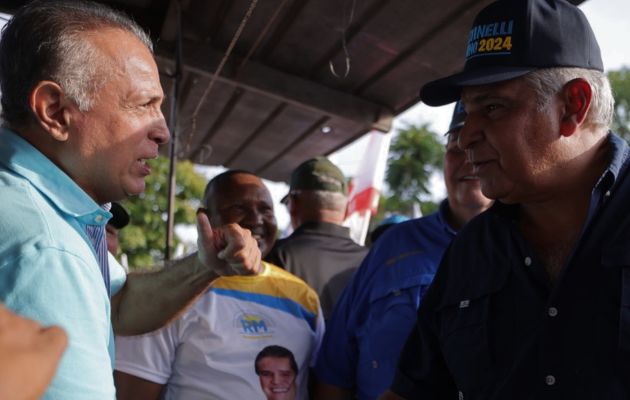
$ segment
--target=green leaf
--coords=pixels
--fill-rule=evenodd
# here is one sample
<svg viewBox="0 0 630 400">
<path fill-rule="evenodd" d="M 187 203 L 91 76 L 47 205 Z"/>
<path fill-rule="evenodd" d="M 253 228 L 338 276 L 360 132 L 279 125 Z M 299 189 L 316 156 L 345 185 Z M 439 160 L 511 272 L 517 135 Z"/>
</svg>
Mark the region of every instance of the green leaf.
<svg viewBox="0 0 630 400">
<path fill-rule="evenodd" d="M 150 162 L 153 173 L 146 178 L 146 189 L 144 193 L 136 197 L 127 199 L 123 203 L 130 215 L 130 224 L 120 231 L 120 242 L 121 252 L 126 253 L 131 268 L 156 264 L 164 259 L 164 252 L 166 233 L 166 222 L 167 210 L 169 159 L 164 156 Z M 200 203 L 206 183 L 206 178 L 194 171 L 193 164 L 187 161 L 179 161 L 176 167 L 176 188 L 174 220 L 175 224 L 194 224 L 196 217 L 196 210 Z M 180 242 L 175 235 L 174 242 L 175 246 Z"/>
</svg>

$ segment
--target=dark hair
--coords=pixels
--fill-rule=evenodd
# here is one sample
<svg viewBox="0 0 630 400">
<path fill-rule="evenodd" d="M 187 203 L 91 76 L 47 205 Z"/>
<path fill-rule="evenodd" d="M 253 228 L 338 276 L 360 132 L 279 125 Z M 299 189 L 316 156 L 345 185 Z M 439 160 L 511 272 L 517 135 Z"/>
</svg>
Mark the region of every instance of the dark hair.
<svg viewBox="0 0 630 400">
<path fill-rule="evenodd" d="M 2 93 L 2 118 L 10 125 L 26 123 L 33 116 L 27 101 L 30 92 L 41 80 L 52 80 L 61 86 L 68 97 L 77 104 L 82 111 L 89 110 L 99 87 L 107 79 L 109 71 L 105 70 L 99 53 L 83 36 L 87 32 L 105 28 L 121 29 L 134 35 L 152 51 L 152 44 L 148 35 L 132 20 L 124 14 L 99 3 L 77 0 L 64 0 L 56 1 L 36 0 L 20 8 L 3 29 L 0 44 L 0 89 Z"/>
<path fill-rule="evenodd" d="M 286 358 L 289 360 L 290 366 L 296 375 L 298 374 L 298 367 L 294 356 L 292 352 L 286 348 L 281 346 L 275 345 L 270 345 L 261 350 L 258 354 L 255 360 L 255 371 L 258 376 L 260 372 L 259 369 L 258 364 L 261 359 L 266 357 L 281 358 Z"/>
</svg>

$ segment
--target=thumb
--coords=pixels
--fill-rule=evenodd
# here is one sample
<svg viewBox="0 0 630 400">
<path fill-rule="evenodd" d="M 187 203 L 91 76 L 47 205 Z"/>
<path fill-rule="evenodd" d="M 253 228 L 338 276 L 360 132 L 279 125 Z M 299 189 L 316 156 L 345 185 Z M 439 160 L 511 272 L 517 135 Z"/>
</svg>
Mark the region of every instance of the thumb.
<svg viewBox="0 0 630 400">
<path fill-rule="evenodd" d="M 197 242 L 199 249 L 207 249 L 214 246 L 213 240 L 214 236 L 213 230 L 208 217 L 203 210 L 198 210 L 196 215 L 197 219 L 197 231 L 198 235 Z"/>
<path fill-rule="evenodd" d="M 213 249 L 215 254 L 222 250 L 226 245 L 223 233 L 220 229 L 213 229 L 207 215 L 203 210 L 198 210 L 197 215 L 198 249 L 202 248 L 207 250 L 211 248 Z"/>
</svg>

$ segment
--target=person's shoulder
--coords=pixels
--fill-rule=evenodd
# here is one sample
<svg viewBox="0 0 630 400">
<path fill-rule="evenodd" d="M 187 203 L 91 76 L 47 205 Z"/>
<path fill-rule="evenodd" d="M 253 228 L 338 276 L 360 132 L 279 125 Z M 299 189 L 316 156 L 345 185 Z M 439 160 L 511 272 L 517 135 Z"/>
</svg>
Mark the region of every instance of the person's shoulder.
<svg viewBox="0 0 630 400">
<path fill-rule="evenodd" d="M 507 205 L 496 201 L 490 208 L 471 219 L 460 231 L 457 235 L 456 241 L 460 242 L 474 239 L 481 240 L 483 237 L 499 235 L 499 228 L 506 228 L 515 217 L 519 205 Z"/>
<path fill-rule="evenodd" d="M 30 246 L 39 249 L 48 248 L 57 248 L 70 251 L 77 251 L 77 244 L 83 241 L 80 235 L 47 199 L 24 179 L 18 179 L 13 182 L 18 184 L 6 184 L 7 180 L 2 176 L 0 186 L 2 193 L 2 200 L 0 207 L 1 216 L 0 221 L 0 240 L 2 244 L 0 248 L 1 252 L 14 245 L 20 245 L 23 252 L 27 252 Z"/>
<path fill-rule="evenodd" d="M 315 294 L 315 291 L 303 280 L 297 276 L 278 266 L 272 263 L 264 261 L 268 269 L 265 275 L 266 277 L 275 281 L 282 284 L 291 285 L 296 287 L 303 288 L 303 290 L 309 291 Z"/>
<path fill-rule="evenodd" d="M 387 230 L 376 242 L 373 247 L 381 248 L 388 251 L 397 251 L 401 248 L 417 246 L 418 242 L 417 235 L 429 232 L 434 235 L 444 228 L 440 223 L 438 213 L 434 213 L 429 215 L 413 219 L 396 224 Z"/>
<path fill-rule="evenodd" d="M 309 286 L 306 282 L 297 276 L 271 263 L 265 262 L 268 269 L 265 275 L 271 285 L 275 288 L 285 297 L 291 298 L 297 301 L 304 302 L 308 307 L 310 309 L 316 310 L 319 306 L 319 298 L 314 289 Z"/>
<path fill-rule="evenodd" d="M 296 243 L 300 243 L 301 239 L 298 234 L 294 230 L 290 235 L 283 238 L 277 240 L 274 245 L 269 255 L 271 256 L 289 252 L 296 246 Z"/>
<path fill-rule="evenodd" d="M 457 297 L 457 291 L 464 293 L 470 288 L 476 287 L 480 290 L 503 280 L 510 269 L 513 256 L 512 232 L 515 212 L 517 212 L 518 206 L 495 203 L 492 207 L 474 218 L 463 228 L 453 240 L 440 265 L 440 272 L 449 277 L 449 285 L 453 290 L 453 296 Z"/>
</svg>

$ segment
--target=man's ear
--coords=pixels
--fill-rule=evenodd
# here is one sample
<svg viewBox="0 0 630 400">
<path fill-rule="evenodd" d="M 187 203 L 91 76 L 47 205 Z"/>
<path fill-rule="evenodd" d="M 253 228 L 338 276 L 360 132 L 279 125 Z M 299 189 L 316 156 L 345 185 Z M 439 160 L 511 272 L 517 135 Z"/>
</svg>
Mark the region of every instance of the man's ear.
<svg viewBox="0 0 630 400">
<path fill-rule="evenodd" d="M 296 229 L 302 224 L 301 215 L 300 200 L 301 200 L 297 194 L 289 194 L 290 197 L 287 206 L 288 211 L 291 221 L 293 228 Z"/>
<path fill-rule="evenodd" d="M 69 135 L 70 111 L 68 108 L 69 104 L 63 90 L 57 83 L 50 81 L 40 81 L 31 92 L 29 98 L 29 105 L 39 125 L 56 140 L 61 141 L 66 141 Z"/>
<path fill-rule="evenodd" d="M 289 193 L 289 199 L 287 204 L 287 208 L 289 212 L 290 215 L 294 215 L 298 212 L 300 200 L 298 195 L 294 193 Z"/>
<path fill-rule="evenodd" d="M 576 78 L 565 84 L 562 90 L 562 95 L 565 106 L 563 115 L 560 126 L 560 133 L 564 136 L 571 136 L 584 121 L 592 101 L 592 90 L 590 84 L 581 78 Z"/>
</svg>

